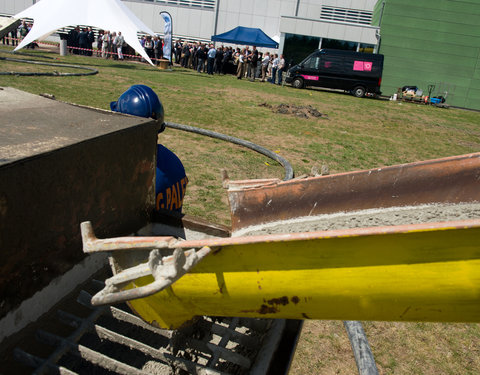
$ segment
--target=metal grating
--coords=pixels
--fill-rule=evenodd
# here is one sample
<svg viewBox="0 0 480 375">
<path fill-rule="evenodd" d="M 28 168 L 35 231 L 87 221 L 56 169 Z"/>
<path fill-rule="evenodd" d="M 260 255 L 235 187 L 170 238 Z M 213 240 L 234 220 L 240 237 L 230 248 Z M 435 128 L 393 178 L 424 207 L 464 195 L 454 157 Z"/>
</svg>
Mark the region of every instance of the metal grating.
<svg viewBox="0 0 480 375">
<path fill-rule="evenodd" d="M 84 374 L 107 375 L 114 374 L 133 375 L 199 374 L 203 375 L 224 374 L 264 374 L 268 369 L 285 325 L 285 320 L 201 317 L 183 329 L 172 331 L 156 328 L 128 312 L 128 306 L 114 307 L 110 306 L 94 307 L 90 304 L 91 296 L 89 292 L 82 290 L 76 301 L 77 306 L 70 306 L 69 312 L 59 309 L 56 315 L 57 323 L 52 330 L 40 329 L 36 330 L 36 339 L 40 345 L 52 348 L 48 357 L 30 353 L 18 347 L 14 349 L 14 355 L 17 360 L 34 369 L 33 374 Z M 98 290 L 104 284 L 94 280 L 94 289 Z"/>
</svg>

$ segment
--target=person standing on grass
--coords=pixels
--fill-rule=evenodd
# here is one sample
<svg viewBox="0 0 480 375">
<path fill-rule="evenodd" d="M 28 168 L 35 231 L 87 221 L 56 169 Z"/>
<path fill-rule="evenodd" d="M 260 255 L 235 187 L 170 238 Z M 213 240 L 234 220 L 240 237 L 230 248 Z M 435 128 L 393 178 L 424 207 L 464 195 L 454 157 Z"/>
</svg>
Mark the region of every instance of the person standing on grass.
<svg viewBox="0 0 480 375">
<path fill-rule="evenodd" d="M 190 44 L 189 47 L 190 55 L 189 53 L 188 61 L 187 66 L 188 64 L 188 68 L 194 68 L 194 56 L 195 48 L 193 44 Z"/>
<path fill-rule="evenodd" d="M 154 46 L 153 41 L 150 35 L 148 35 L 145 40 L 144 48 L 149 58 L 154 58 Z"/>
<path fill-rule="evenodd" d="M 181 66 L 185 68 L 188 68 L 189 66 L 189 60 L 191 55 L 190 48 L 190 43 L 185 43 L 184 47 L 182 49 L 181 62 Z"/>
<path fill-rule="evenodd" d="M 12 46 L 17 46 L 18 44 L 18 36 L 17 34 L 18 28 L 13 28 L 10 33 L 12 41 Z"/>
<path fill-rule="evenodd" d="M 250 77 L 250 81 L 255 81 L 257 68 L 258 60 L 258 51 L 256 48 L 256 46 L 253 46 L 253 50 L 251 55 L 250 64 L 250 73 L 249 71 Z"/>
<path fill-rule="evenodd" d="M 177 40 L 175 43 L 174 51 L 175 53 L 175 62 L 176 64 L 180 64 L 180 60 L 182 51 L 182 40 Z"/>
<path fill-rule="evenodd" d="M 218 74 L 220 74 L 222 70 L 222 62 L 224 54 L 224 50 L 223 46 L 217 49 L 215 57 L 214 72 Z"/>
<path fill-rule="evenodd" d="M 213 45 L 214 44 L 211 44 L 207 54 L 208 57 L 207 62 L 207 72 L 209 75 L 213 75 L 214 74 L 214 70 L 215 62 L 217 51 Z"/>
<path fill-rule="evenodd" d="M 159 65 L 160 61 L 161 58 L 162 60 L 163 54 L 163 44 L 161 38 L 160 38 L 156 36 L 153 38 L 154 48 L 154 52 L 155 64 L 158 65 Z"/>
<path fill-rule="evenodd" d="M 87 30 L 86 28 L 82 28 L 78 35 L 78 42 L 80 50 L 79 49 L 79 54 L 82 55 L 87 55 L 88 43 L 88 35 Z"/>
<path fill-rule="evenodd" d="M 102 39 L 102 58 L 108 59 L 107 58 L 110 56 L 108 55 L 110 40 L 110 32 L 107 30 L 105 30 Z"/>
<path fill-rule="evenodd" d="M 200 43 L 199 49 L 198 47 L 196 58 L 197 56 L 197 72 L 200 73 L 204 71 L 205 65 L 205 60 L 207 56 L 207 52 L 205 47 L 201 44 Z"/>
<path fill-rule="evenodd" d="M 88 27 L 87 30 L 87 50 L 88 48 L 86 55 L 91 56 L 93 55 L 93 43 L 95 39 L 95 37 L 94 32 L 93 32 L 91 27 Z"/>
<path fill-rule="evenodd" d="M 280 57 L 278 65 L 278 85 L 282 85 L 283 81 L 283 71 L 285 70 L 286 66 L 284 55 L 282 54 Z"/>
<path fill-rule="evenodd" d="M 276 78 L 279 62 L 278 54 L 274 54 L 274 58 L 272 63 L 271 74 L 271 78 L 270 83 L 275 84 L 276 82 Z"/>
<path fill-rule="evenodd" d="M 244 50 L 238 55 L 237 72 L 237 79 L 241 79 L 244 73 L 244 68 L 246 56 L 246 50 Z"/>
<path fill-rule="evenodd" d="M 266 52 L 262 60 L 261 67 L 261 82 L 265 82 L 267 71 L 270 60 L 270 53 L 268 52 Z"/>
<path fill-rule="evenodd" d="M 228 69 L 229 63 L 232 58 L 233 51 L 232 47 L 227 48 L 226 46 L 225 48 L 222 61 L 222 73 L 225 74 L 226 74 Z"/>
<path fill-rule="evenodd" d="M 97 54 L 96 52 L 97 57 L 101 56 L 102 49 L 102 45 L 104 32 L 105 31 L 101 30 L 98 32 L 97 43 Z"/>
<path fill-rule="evenodd" d="M 115 39 L 114 42 L 117 51 L 118 59 L 120 60 L 124 60 L 123 51 L 122 52 L 124 42 L 124 38 L 119 30 L 118 34 Z"/>
</svg>

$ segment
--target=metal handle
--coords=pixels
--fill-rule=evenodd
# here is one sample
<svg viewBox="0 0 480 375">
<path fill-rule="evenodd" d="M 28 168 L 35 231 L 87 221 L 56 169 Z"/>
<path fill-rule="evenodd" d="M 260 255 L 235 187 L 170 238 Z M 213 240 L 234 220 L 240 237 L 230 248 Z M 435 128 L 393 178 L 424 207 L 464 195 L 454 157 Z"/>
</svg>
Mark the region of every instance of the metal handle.
<svg viewBox="0 0 480 375">
<path fill-rule="evenodd" d="M 125 302 L 131 300 L 146 297 L 161 291 L 170 286 L 193 268 L 198 262 L 211 253 L 211 247 L 203 246 L 197 251 L 193 248 L 186 251 L 183 250 L 181 245 L 186 243 L 173 237 L 121 237 L 110 239 L 98 239 L 95 235 L 90 222 L 82 222 L 81 227 L 83 246 L 83 251 L 87 253 L 120 250 L 150 250 L 148 262 L 127 269 L 106 280 L 104 289 L 93 296 L 91 301 L 92 305 L 101 305 Z M 121 290 L 135 280 L 152 274 L 155 281 L 144 286 L 126 290 Z M 161 256 L 160 249 L 175 249 L 171 256 Z"/>
</svg>

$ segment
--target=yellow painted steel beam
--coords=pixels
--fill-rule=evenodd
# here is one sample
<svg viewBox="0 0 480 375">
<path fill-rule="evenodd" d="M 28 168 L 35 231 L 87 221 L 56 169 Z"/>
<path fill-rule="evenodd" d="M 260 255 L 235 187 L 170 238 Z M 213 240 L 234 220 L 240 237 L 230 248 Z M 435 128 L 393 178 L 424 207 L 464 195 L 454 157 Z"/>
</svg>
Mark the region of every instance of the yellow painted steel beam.
<svg viewBox="0 0 480 375">
<path fill-rule="evenodd" d="M 480 322 L 480 220 L 473 220 L 465 224 L 461 222 L 431 225 L 422 224 L 394 227 L 358 229 L 338 231 L 223 239 L 222 246 L 169 288 L 152 296 L 128 302 L 144 320 L 165 328 L 177 328 L 196 315 L 231 316 L 269 318 L 455 322 Z M 151 276 L 134 281 L 136 287 L 152 282 Z"/>
</svg>

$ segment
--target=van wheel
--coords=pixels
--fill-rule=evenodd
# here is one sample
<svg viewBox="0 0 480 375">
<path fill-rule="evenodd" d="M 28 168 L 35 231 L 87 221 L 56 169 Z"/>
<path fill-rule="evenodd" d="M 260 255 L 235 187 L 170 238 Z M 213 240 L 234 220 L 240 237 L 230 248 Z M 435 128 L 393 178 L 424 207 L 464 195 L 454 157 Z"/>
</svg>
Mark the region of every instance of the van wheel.
<svg viewBox="0 0 480 375">
<path fill-rule="evenodd" d="M 361 86 L 358 86 L 354 88 L 351 93 L 356 97 L 361 98 L 365 96 L 365 92 L 366 92 L 365 88 Z"/>
<path fill-rule="evenodd" d="M 300 89 L 304 87 L 304 82 L 302 78 L 295 78 L 292 82 L 292 86 L 295 88 Z"/>
</svg>

